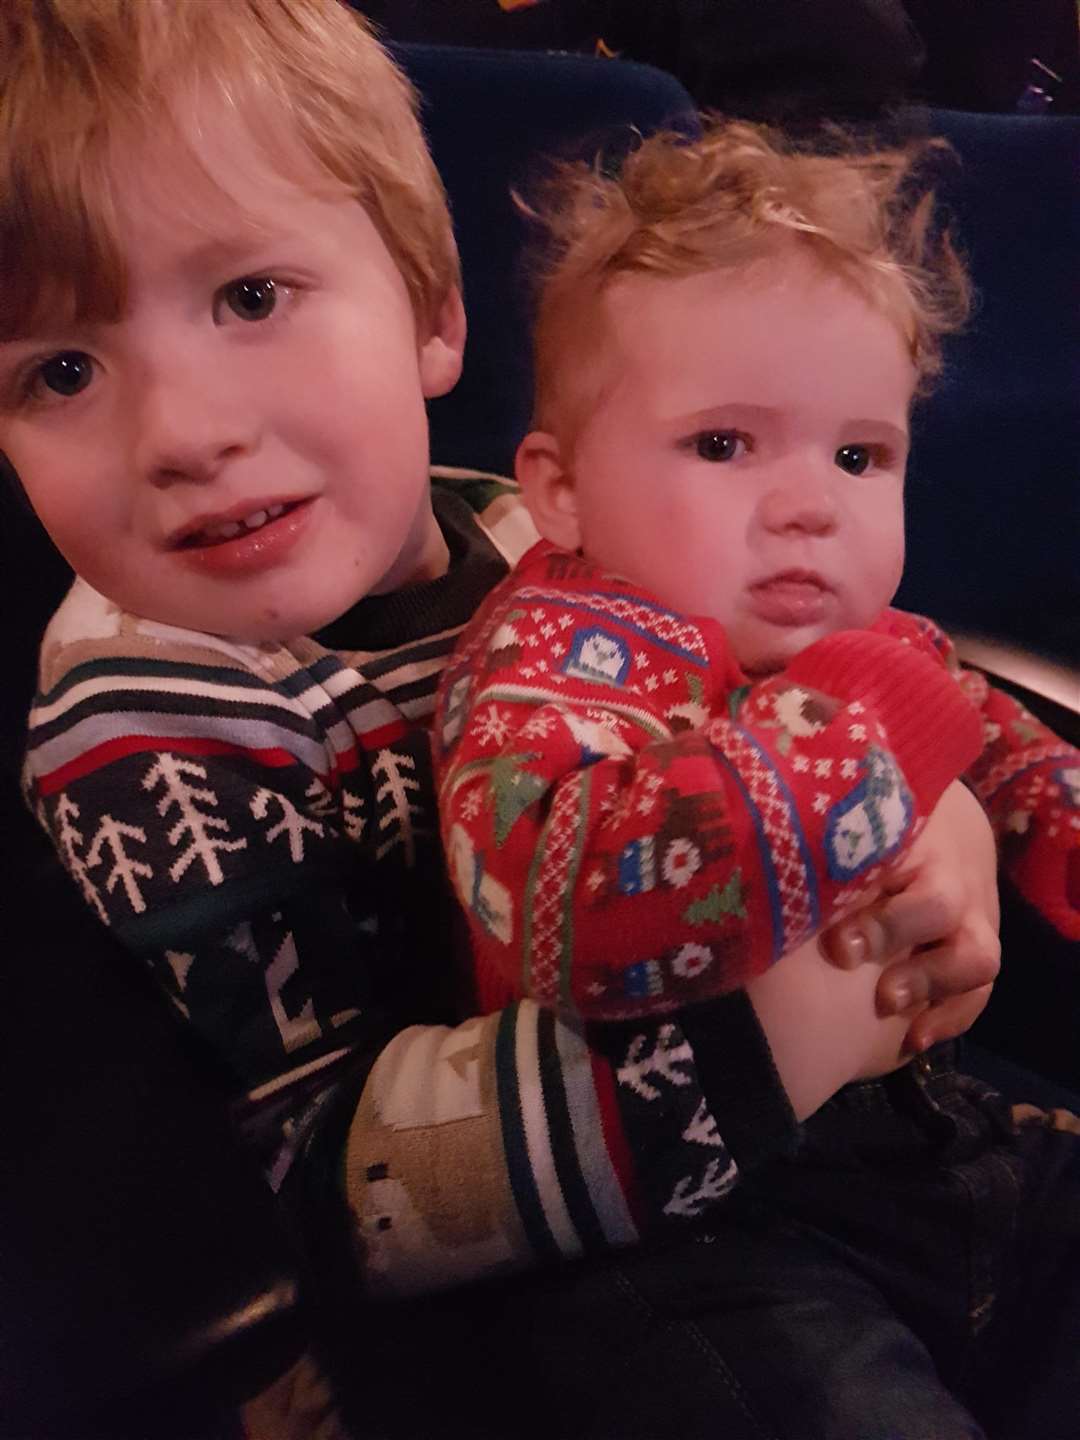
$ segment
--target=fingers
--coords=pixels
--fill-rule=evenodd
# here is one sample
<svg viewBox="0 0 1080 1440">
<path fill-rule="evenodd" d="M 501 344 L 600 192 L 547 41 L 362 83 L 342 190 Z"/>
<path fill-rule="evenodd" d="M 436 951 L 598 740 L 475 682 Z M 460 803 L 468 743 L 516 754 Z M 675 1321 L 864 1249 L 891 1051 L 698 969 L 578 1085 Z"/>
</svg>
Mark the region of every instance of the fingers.
<svg viewBox="0 0 1080 1440">
<path fill-rule="evenodd" d="M 913 947 L 939 942 L 956 930 L 964 917 L 960 894 L 942 886 L 916 882 L 902 893 L 884 897 L 869 908 L 841 921 L 821 936 L 819 944 L 827 959 L 842 969 L 852 969 L 866 962 L 885 964 Z"/>
<path fill-rule="evenodd" d="M 905 1013 L 915 1007 L 938 1007 L 952 998 L 991 985 L 999 973 L 1001 949 L 999 938 L 993 927 L 985 922 L 973 921 L 959 931 L 945 944 L 917 951 L 908 958 L 890 965 L 883 973 L 878 984 L 876 995 L 879 1011 L 884 1014 Z"/>
<path fill-rule="evenodd" d="M 992 984 L 987 984 L 960 995 L 956 995 L 920 1013 L 912 1023 L 904 1043 L 905 1051 L 919 1055 L 940 1042 L 958 1037 L 968 1030 L 984 1009 L 992 990 Z"/>
</svg>

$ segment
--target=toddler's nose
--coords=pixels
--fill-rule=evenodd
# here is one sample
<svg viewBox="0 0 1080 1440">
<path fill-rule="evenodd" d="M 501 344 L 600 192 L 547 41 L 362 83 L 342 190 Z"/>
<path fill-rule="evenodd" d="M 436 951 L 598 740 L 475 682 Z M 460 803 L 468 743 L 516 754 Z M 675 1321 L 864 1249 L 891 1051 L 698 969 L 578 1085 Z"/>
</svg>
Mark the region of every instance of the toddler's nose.
<svg viewBox="0 0 1080 1440">
<path fill-rule="evenodd" d="M 792 532 L 815 536 L 829 535 L 835 531 L 838 521 L 837 507 L 830 487 L 810 474 L 776 483 L 769 488 L 762 499 L 760 510 L 762 522 L 768 530 L 779 533 Z"/>
</svg>

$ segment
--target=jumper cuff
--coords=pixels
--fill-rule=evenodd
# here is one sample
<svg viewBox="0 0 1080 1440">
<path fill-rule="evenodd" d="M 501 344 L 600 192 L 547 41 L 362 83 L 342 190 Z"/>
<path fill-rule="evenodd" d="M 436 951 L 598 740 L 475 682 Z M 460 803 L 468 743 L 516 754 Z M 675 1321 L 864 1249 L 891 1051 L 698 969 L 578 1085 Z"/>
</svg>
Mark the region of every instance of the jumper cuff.
<svg viewBox="0 0 1080 1440">
<path fill-rule="evenodd" d="M 885 725 L 886 743 L 899 762 L 922 815 L 930 813 L 946 786 L 961 775 L 982 751 L 982 726 L 977 712 L 952 675 L 937 660 L 896 639 L 866 631 L 840 632 L 815 643 L 791 662 L 784 674 L 844 702 L 860 701 Z"/>
<path fill-rule="evenodd" d="M 793 1145 L 799 1126 L 775 1066 L 768 1042 L 746 993 L 740 990 L 678 1012 L 679 1025 L 693 1049 L 698 1079 L 721 1139 L 743 1171 Z"/>
</svg>

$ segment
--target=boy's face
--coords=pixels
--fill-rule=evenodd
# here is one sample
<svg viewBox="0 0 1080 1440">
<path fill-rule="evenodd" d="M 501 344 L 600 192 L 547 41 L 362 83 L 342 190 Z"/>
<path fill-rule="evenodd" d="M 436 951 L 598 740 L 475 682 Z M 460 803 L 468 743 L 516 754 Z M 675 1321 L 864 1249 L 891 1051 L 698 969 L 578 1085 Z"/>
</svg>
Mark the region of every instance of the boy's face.
<svg viewBox="0 0 1080 1440">
<path fill-rule="evenodd" d="M 548 490 L 564 516 L 572 510 L 570 533 L 551 537 L 582 548 L 591 559 L 651 589 L 680 612 L 711 616 L 725 626 L 742 667 L 752 675 L 778 670 L 799 650 L 829 632 L 868 625 L 890 600 L 900 580 L 903 558 L 903 482 L 915 371 L 897 326 L 845 284 L 797 253 L 748 274 L 721 270 L 671 281 L 632 276 L 616 282 L 605 302 L 612 344 L 604 372 L 611 378 L 599 404 L 577 436 L 559 495 L 549 474 Z"/>
<path fill-rule="evenodd" d="M 458 375 L 464 333 L 459 299 L 452 295 L 433 335 L 419 335 L 403 279 L 368 216 L 354 200 L 323 197 L 275 174 L 250 140 L 202 144 L 200 161 L 219 189 L 207 184 L 190 157 L 162 150 L 133 155 L 120 178 L 118 205 L 130 281 L 127 310 L 118 323 L 68 327 L 0 346 L 0 440 L 44 525 L 76 571 L 121 607 L 160 622 L 257 641 L 306 634 L 337 617 L 361 596 L 428 578 L 446 567 L 446 551 L 429 502 L 425 398 L 449 390 Z"/>
</svg>

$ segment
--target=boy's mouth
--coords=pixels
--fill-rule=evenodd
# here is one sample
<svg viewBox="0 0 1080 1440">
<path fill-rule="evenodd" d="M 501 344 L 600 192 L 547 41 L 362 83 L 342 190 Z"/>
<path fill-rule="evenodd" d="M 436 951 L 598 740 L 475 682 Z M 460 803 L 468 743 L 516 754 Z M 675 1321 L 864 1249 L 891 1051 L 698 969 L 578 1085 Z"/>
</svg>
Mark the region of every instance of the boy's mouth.
<svg viewBox="0 0 1080 1440">
<path fill-rule="evenodd" d="M 184 527 L 171 539 L 170 546 L 175 549 L 195 549 L 221 545 L 257 531 L 295 510 L 304 501 L 294 500 L 274 502 L 249 508 L 235 507 L 233 511 L 209 520 L 199 519 Z"/>
</svg>

